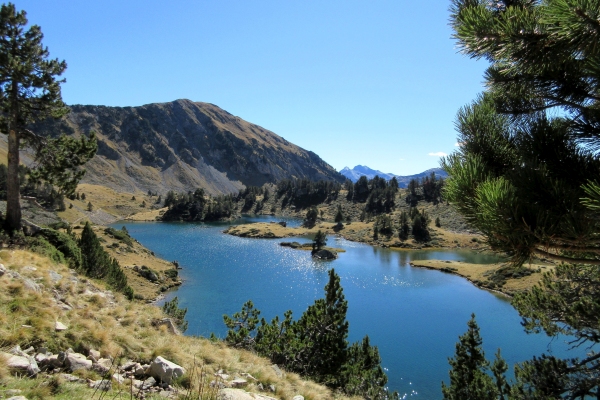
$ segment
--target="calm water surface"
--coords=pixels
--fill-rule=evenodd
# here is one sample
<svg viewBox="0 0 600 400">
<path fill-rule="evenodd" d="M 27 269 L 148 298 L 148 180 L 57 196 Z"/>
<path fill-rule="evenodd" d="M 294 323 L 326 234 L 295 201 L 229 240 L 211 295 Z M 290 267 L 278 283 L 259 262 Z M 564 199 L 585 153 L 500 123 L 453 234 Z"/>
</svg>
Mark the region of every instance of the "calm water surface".
<svg viewBox="0 0 600 400">
<path fill-rule="evenodd" d="M 327 245 L 347 250 L 332 262 L 312 261 L 310 252 L 281 247 L 279 243 L 290 239 L 256 239 L 240 238 L 223 234 L 226 224 L 158 223 L 118 223 L 115 227 L 126 226 L 132 236 L 165 260 L 178 260 L 183 269 L 180 273 L 185 282 L 176 292 L 170 293 L 167 299 L 178 296 L 182 307 L 187 307 L 189 326 L 187 334 L 208 336 L 213 332 L 221 338 L 227 333 L 221 316 L 239 311 L 244 302 L 251 299 L 267 321 L 291 308 L 296 319 L 314 300 L 323 296 L 329 268 L 334 268 L 339 275 L 349 307 L 347 316 L 350 323 L 350 342 L 357 341 L 368 334 L 373 344 L 378 346 L 389 378 L 388 388 L 398 391 L 402 396 L 429 399 L 441 398 L 441 380 L 448 382 L 448 358 L 453 356 L 458 336 L 464 333 L 471 313 L 475 313 L 480 326 L 488 359 L 492 359 L 497 348 L 502 348 L 502 355 L 510 365 L 548 351 L 561 356 L 567 347 L 563 340 L 554 340 L 542 335 L 526 335 L 520 325 L 520 317 L 505 298 L 476 288 L 464 279 L 437 271 L 409 267 L 410 260 L 425 259 L 455 260 L 478 263 L 497 262 L 497 257 L 465 251 L 419 251 L 403 252 L 377 248 L 329 236 Z M 270 221 L 271 217 L 251 218 L 251 221 Z M 299 242 L 310 241 L 306 238 L 294 238 Z"/>
</svg>

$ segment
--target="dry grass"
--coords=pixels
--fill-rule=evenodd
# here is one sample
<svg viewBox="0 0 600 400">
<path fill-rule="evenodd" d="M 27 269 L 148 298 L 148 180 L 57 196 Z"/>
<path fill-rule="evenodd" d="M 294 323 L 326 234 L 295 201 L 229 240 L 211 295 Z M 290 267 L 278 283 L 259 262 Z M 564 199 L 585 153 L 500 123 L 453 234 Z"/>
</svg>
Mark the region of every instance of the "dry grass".
<svg viewBox="0 0 600 400">
<path fill-rule="evenodd" d="M 159 307 L 128 301 L 118 293 L 102 296 L 106 289 L 102 284 L 76 275 L 64 265 L 54 264 L 46 258 L 22 250 L 0 251 L 1 262 L 10 269 L 43 285 L 43 291 L 38 293 L 25 287 L 21 280 L 11 278 L 7 274 L 0 278 L 0 347 L 4 348 L 18 344 L 22 347 L 35 346 L 44 346 L 54 353 L 69 347 L 85 354 L 91 349 L 97 349 L 104 356 L 148 362 L 159 354 L 187 368 L 201 365 L 204 373 L 209 377 L 222 368 L 228 375 L 242 377 L 243 372 L 251 374 L 257 381 L 251 380 L 246 390 L 259 392 L 259 382 L 266 388 L 274 384 L 277 392 L 264 394 L 288 400 L 301 393 L 305 398 L 315 400 L 334 398 L 334 394 L 328 389 L 312 382 L 303 380 L 295 374 L 287 373 L 282 378 L 278 377 L 268 361 L 249 352 L 230 348 L 220 342 L 214 343 L 206 339 L 171 335 L 166 330 L 153 327 L 152 320 L 165 317 Z M 27 386 L 28 398 L 62 398 L 48 390 L 48 384 L 25 382 L 7 375 L 5 364 L 0 359 L 0 378 L 7 387 Z M 54 332 L 54 321 L 60 321 L 69 327 L 64 332 Z M 53 271 L 63 276 L 59 281 L 53 282 L 48 274 Z M 62 310 L 55 299 L 72 306 L 72 310 Z M 69 393 L 82 388 L 66 389 L 66 385 L 58 385 Z M 98 294 L 86 295 L 87 291 L 102 291 Z"/>
<path fill-rule="evenodd" d="M 444 272 L 451 273 L 461 276 L 467 279 L 478 286 L 485 288 L 493 287 L 494 290 L 511 296 L 518 292 L 528 290 L 540 281 L 543 273 L 553 269 L 554 265 L 532 264 L 525 267 L 531 271 L 531 275 L 519 277 L 509 277 L 501 287 L 497 287 L 491 284 L 490 278 L 496 272 L 505 267 L 505 264 L 474 264 L 452 261 L 428 260 L 420 260 L 411 263 L 412 266 L 440 270 Z"/>
</svg>

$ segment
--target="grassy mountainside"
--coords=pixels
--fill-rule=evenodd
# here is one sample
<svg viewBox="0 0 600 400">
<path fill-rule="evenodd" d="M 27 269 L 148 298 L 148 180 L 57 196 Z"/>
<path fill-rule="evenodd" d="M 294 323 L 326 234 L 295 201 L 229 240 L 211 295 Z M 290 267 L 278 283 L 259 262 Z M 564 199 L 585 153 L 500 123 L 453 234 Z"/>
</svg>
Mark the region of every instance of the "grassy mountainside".
<svg viewBox="0 0 600 400">
<path fill-rule="evenodd" d="M 97 132 L 99 143 L 98 154 L 86 165 L 87 173 L 83 182 L 107 186 L 120 192 L 150 191 L 162 194 L 169 190 L 186 191 L 201 187 L 211 194 L 236 192 L 245 185 L 260 185 L 286 178 L 305 178 L 343 181 L 343 177 L 314 153 L 300 148 L 272 132 L 234 116 L 212 104 L 182 100 L 153 104 L 136 107 L 115 107 L 80 105 L 71 106 L 71 113 L 59 121 L 47 121 L 37 125 L 33 128 L 37 133 L 55 135 L 62 133 L 78 135 L 93 131 Z"/>
<path fill-rule="evenodd" d="M 306 380 L 293 373 L 282 373 L 266 360 L 246 351 L 229 348 L 222 343 L 201 338 L 176 335 L 154 321 L 167 317 L 159 307 L 128 301 L 120 294 L 107 291 L 103 283 L 78 275 L 75 271 L 30 251 L 5 249 L 0 251 L 0 262 L 3 266 L 0 278 L 0 396 L 18 394 L 30 399 L 79 399 L 106 398 L 123 399 L 138 398 L 155 399 L 164 398 L 157 393 L 140 395 L 127 379 L 120 383 L 112 377 L 112 389 L 107 393 L 88 388 L 88 384 L 101 378 L 102 374 L 92 369 L 80 369 L 72 373 L 80 382 L 62 373 L 71 371 L 67 368 L 51 373 L 42 371 L 34 378 L 25 378 L 23 373 L 12 374 L 5 353 L 18 344 L 24 350 L 31 346 L 36 354 L 42 347 L 54 355 L 69 348 L 86 355 L 92 350 L 98 351 L 101 357 L 115 360 L 114 365 L 131 360 L 146 364 L 157 356 L 162 356 L 186 368 L 188 377 L 173 384 L 180 394 L 171 398 L 199 399 L 216 398 L 217 389 L 209 387 L 211 381 L 225 383 L 236 377 L 243 377 L 247 382 L 243 388 L 265 400 L 271 398 L 291 399 L 297 394 L 311 400 L 333 399 L 334 395 L 329 389 Z M 204 384 L 204 396 L 190 394 L 186 387 L 200 384 Z M 65 325 L 67 330 L 59 330 L 54 326 L 57 321 Z M 199 373 L 202 368 L 202 378 L 191 378 L 194 370 Z M 214 375 L 221 370 L 220 378 Z"/>
</svg>

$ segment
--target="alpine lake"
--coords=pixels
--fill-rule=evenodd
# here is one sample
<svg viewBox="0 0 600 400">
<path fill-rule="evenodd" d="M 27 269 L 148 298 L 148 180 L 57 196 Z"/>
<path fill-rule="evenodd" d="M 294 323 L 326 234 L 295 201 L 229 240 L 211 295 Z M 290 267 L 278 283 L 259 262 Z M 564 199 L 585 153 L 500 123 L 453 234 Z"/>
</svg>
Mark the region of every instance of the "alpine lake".
<svg viewBox="0 0 600 400">
<path fill-rule="evenodd" d="M 349 343 L 358 341 L 368 334 L 372 345 L 378 346 L 384 367 L 389 379 L 388 388 L 399 392 L 401 398 L 441 399 L 441 381 L 448 383 L 449 357 L 453 357 L 458 337 L 466 331 L 471 314 L 475 313 L 481 332 L 486 357 L 491 361 L 499 347 L 511 370 L 513 365 L 545 352 L 561 357 L 580 355 L 568 351 L 567 337 L 551 338 L 543 334 L 526 334 L 521 325 L 521 318 L 505 296 L 477 288 L 465 279 L 451 274 L 410 266 L 409 261 L 426 259 L 449 260 L 482 264 L 499 262 L 498 256 L 463 250 L 442 250 L 396 251 L 348 241 L 338 237 L 329 236 L 327 246 L 344 249 L 335 261 L 317 261 L 312 259 L 310 252 L 279 246 L 282 241 L 310 242 L 310 238 L 262 239 L 241 238 L 221 233 L 228 225 L 252 222 L 286 221 L 289 227 L 300 224 L 298 220 L 262 216 L 248 217 L 228 223 L 143 223 L 123 222 L 114 224 L 115 229 L 125 225 L 131 236 L 163 259 L 179 262 L 184 283 L 175 291 L 167 293 L 165 301 L 178 296 L 180 307 L 188 309 L 186 319 L 190 322 L 186 335 L 225 337 L 227 330 L 223 322 L 223 315 L 238 312 L 247 300 L 251 300 L 267 321 L 291 308 L 295 320 L 317 299 L 323 297 L 329 269 L 334 268 L 340 279 L 348 305 Z"/>
</svg>

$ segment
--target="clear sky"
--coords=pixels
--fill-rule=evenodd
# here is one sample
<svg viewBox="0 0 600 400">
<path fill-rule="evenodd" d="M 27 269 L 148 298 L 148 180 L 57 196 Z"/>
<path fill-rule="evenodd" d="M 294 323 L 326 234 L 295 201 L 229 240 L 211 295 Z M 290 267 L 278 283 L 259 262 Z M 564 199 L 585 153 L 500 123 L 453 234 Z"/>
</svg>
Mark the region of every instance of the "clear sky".
<svg viewBox="0 0 600 400">
<path fill-rule="evenodd" d="M 77 1 L 73 0 L 16 0 L 17 8 L 27 11 L 30 23 L 40 25 L 52 58 L 65 59 L 68 65 L 62 99 L 68 104 L 134 106 L 183 98 L 212 103 L 248 121 L 259 125 L 308 150 L 312 150 L 337 169 L 358 164 L 401 175 L 413 174 L 439 165 L 439 153 L 451 153 L 455 148 L 454 118 L 458 109 L 472 100 L 482 89 L 484 62 L 471 60 L 457 53 L 448 22 L 449 1 L 441 0 L 361 0 L 303 1 L 221 0 L 118 0 Z"/>
</svg>

